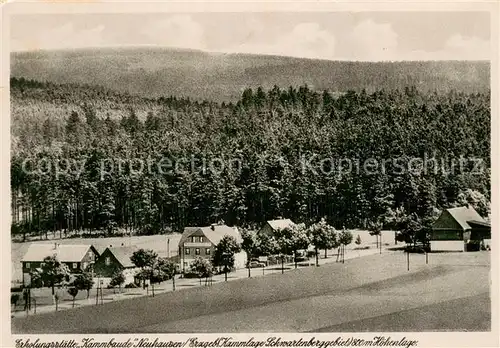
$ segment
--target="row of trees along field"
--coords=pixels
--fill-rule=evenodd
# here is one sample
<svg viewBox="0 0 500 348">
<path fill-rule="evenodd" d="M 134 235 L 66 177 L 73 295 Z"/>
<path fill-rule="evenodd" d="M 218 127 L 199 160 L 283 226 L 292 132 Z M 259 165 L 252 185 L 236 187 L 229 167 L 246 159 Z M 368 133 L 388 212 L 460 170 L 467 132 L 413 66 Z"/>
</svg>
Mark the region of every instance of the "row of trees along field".
<svg viewBox="0 0 500 348">
<path fill-rule="evenodd" d="M 246 89 L 236 103 L 223 104 L 172 97 L 148 99 L 114 93 L 99 87 L 54 84 L 18 79 L 11 79 L 12 109 L 11 185 L 12 191 L 13 233 L 47 235 L 48 231 L 105 233 L 161 233 L 167 230 L 181 230 L 185 226 L 200 226 L 224 219 L 229 225 L 252 226 L 272 218 L 284 216 L 309 225 L 323 216 L 335 227 L 362 227 L 381 223 L 381 215 L 397 212 L 426 221 L 433 217 L 438 209 L 468 202 L 479 208 L 482 215 L 487 215 L 490 193 L 490 93 L 423 93 L 413 87 L 392 91 L 331 93 L 314 91 L 306 86 L 296 88 Z M 422 172 L 398 169 L 397 164 L 407 169 L 415 158 L 437 159 L 439 165 Z M 181 170 L 160 170 L 157 165 L 163 158 L 183 165 Z M 384 170 L 364 170 L 363 163 L 369 159 L 387 163 Z M 461 157 L 481 159 L 482 171 L 474 171 L 477 161 L 467 160 L 462 168 L 456 166 Z M 70 161 L 73 174 L 56 174 L 54 167 L 58 160 L 62 169 Z M 343 159 L 352 161 L 353 169 L 339 171 L 339 161 Z M 154 164 L 137 171 L 139 159 Z M 201 171 L 203 160 L 217 170 Z M 120 171 L 117 166 L 120 159 L 124 161 Z"/>
<path fill-rule="evenodd" d="M 278 230 L 272 235 L 262 233 L 258 234 L 253 230 L 242 229 L 242 240 L 239 244 L 233 236 L 224 236 L 215 247 L 214 253 L 211 259 L 198 258 L 191 262 L 190 267 L 185 270 L 185 276 L 197 276 L 201 281 L 205 278 L 205 285 L 212 275 L 233 270 L 235 266 L 235 255 L 242 250 L 246 252 L 248 260 L 247 264 L 249 278 L 251 274 L 250 260 L 259 256 L 278 256 L 284 268 L 284 258 L 291 255 L 297 269 L 298 252 L 308 250 L 311 245 L 314 249 L 317 267 L 320 249 L 325 250 L 325 259 L 327 255 L 327 250 L 338 248 L 337 261 L 339 260 L 340 252 L 344 253 L 345 246 L 354 241 L 351 231 L 345 229 L 338 231 L 327 223 L 323 217 L 320 221 L 307 227 L 302 223 Z M 79 290 L 86 290 L 89 298 L 91 288 L 95 283 L 92 274 L 87 271 L 77 274 L 70 282 L 70 272 L 68 266 L 60 262 L 55 255 L 46 257 L 41 268 L 31 270 L 30 275 L 30 288 L 48 287 L 52 288 L 52 295 L 56 294 L 56 287 L 66 287 L 74 300 Z M 130 259 L 137 269 L 135 276 L 144 288 L 149 281 L 154 292 L 154 285 L 173 278 L 177 272 L 174 262 L 166 258 L 160 258 L 155 251 L 148 249 L 139 249 L 132 254 Z M 122 269 L 117 268 L 114 272 L 108 287 L 122 287 L 126 280 Z M 126 284 L 127 287 L 135 287 L 135 284 Z"/>
</svg>

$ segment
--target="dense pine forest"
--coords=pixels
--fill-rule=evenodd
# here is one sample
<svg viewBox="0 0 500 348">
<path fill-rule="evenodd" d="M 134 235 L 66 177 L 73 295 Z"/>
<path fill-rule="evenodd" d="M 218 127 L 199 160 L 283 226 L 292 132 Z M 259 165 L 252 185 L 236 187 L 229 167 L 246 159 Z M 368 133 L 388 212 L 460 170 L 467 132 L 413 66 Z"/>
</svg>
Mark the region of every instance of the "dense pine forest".
<svg viewBox="0 0 500 348">
<path fill-rule="evenodd" d="M 237 101 L 223 103 L 175 97 L 146 98 L 81 84 L 57 84 L 12 77 L 11 82 L 11 176 L 13 233 L 45 234 L 49 231 L 74 231 L 117 233 L 121 231 L 147 234 L 181 230 L 185 226 L 200 226 L 223 220 L 229 225 L 252 226 L 271 218 L 286 217 L 298 222 L 314 223 L 324 216 L 335 227 L 365 227 L 392 212 L 412 214 L 429 222 L 439 209 L 467 202 L 478 204 L 483 215 L 487 215 L 487 203 L 490 199 L 490 92 L 431 92 L 411 86 L 393 90 L 351 91 L 333 94 L 306 86 L 244 89 Z M 416 159 L 435 158 L 439 165 L 426 170 L 400 170 L 412 167 Z M 362 165 L 368 162 L 385 163 L 384 170 L 366 170 Z M 183 170 L 162 170 L 157 163 L 169 163 Z M 346 161 L 362 164 L 349 170 L 342 166 Z M 64 169 L 71 163 L 70 173 L 56 172 L 55 166 Z M 203 164 L 214 164 L 216 170 L 203 170 Z M 460 159 L 466 159 L 461 167 L 456 166 Z M 140 159 L 146 166 L 139 171 Z"/>
</svg>

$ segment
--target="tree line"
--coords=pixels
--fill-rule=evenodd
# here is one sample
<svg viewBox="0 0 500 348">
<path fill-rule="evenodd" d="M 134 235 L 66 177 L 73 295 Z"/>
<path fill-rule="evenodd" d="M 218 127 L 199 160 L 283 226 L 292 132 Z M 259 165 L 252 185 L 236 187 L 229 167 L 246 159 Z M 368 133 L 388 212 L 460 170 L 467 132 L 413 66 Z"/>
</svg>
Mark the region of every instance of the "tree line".
<svg viewBox="0 0 500 348">
<path fill-rule="evenodd" d="M 122 95 L 93 86 L 61 85 L 15 78 L 12 82 L 12 137 L 11 158 L 12 234 L 47 236 L 48 232 L 98 234 L 141 233 L 146 234 L 182 231 L 185 226 L 203 226 L 222 220 L 231 225 L 255 227 L 272 218 L 287 217 L 310 226 L 324 216 L 329 224 L 338 229 L 375 226 L 386 223 L 382 217 L 388 214 L 410 216 L 424 226 L 440 209 L 467 203 L 475 205 L 483 216 L 488 214 L 490 195 L 490 93 L 423 92 L 412 86 L 399 90 L 380 90 L 372 93 L 349 91 L 335 95 L 327 91 L 316 91 L 307 86 L 245 89 L 236 103 L 219 103 L 186 99 L 180 97 L 144 98 Z M 123 171 L 102 176 L 102 164 L 110 160 L 129 159 L 158 162 L 165 158 L 173 160 L 189 159 L 198 164 L 208 161 L 237 159 L 241 166 L 235 170 L 228 166 L 217 172 L 198 169 L 162 174 L 157 171 L 137 173 L 125 164 Z M 69 163 L 74 165 L 85 162 L 81 175 L 55 175 L 54 171 L 35 171 L 40 164 Z M 371 160 L 387 163 L 383 170 L 368 172 L 362 168 L 339 172 L 336 160 L 344 159 L 363 164 Z M 414 158 L 437 159 L 436 169 L 398 172 L 393 158 L 404 168 L 410 168 Z M 65 117 L 38 117 L 56 105 L 58 112 L 65 110 Z M 461 159 L 477 159 L 482 166 L 478 172 L 475 162 L 470 160 L 460 167 L 456 166 Z"/>
</svg>

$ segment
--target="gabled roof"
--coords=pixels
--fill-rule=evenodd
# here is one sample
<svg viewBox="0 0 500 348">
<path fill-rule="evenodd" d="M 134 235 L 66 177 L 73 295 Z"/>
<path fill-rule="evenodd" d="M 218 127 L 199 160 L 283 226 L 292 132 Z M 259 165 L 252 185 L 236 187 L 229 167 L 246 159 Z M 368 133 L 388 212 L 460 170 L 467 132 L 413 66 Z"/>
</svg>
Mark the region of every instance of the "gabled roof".
<svg viewBox="0 0 500 348">
<path fill-rule="evenodd" d="M 227 235 L 235 238 L 236 242 L 240 243 L 242 242 L 242 238 L 237 228 L 230 227 L 226 225 L 211 225 L 213 226 L 203 227 L 202 230 L 204 234 L 213 244 L 217 245 L 223 237 Z"/>
<path fill-rule="evenodd" d="M 226 225 L 217 225 L 213 225 L 204 227 L 186 227 L 179 242 L 179 245 L 183 245 L 190 236 L 198 232 L 200 232 L 213 244 L 217 245 L 224 236 L 228 235 L 234 237 L 239 244 L 242 240 L 240 233 L 236 228 L 230 227 Z"/>
<path fill-rule="evenodd" d="M 133 263 L 130 258 L 135 251 L 139 250 L 138 248 L 134 246 L 129 246 L 131 247 L 109 247 L 105 249 L 109 251 L 109 252 L 113 254 L 117 261 L 125 268 L 132 268 L 136 266 Z"/>
<path fill-rule="evenodd" d="M 179 241 L 179 245 L 183 245 L 190 236 L 199 231 L 202 231 L 200 227 L 185 227 L 185 228 L 181 237 Z"/>
<path fill-rule="evenodd" d="M 279 219 L 275 220 L 270 220 L 266 222 L 271 226 L 273 230 L 280 230 L 295 225 L 294 222 L 289 219 Z"/>
<path fill-rule="evenodd" d="M 57 259 L 61 262 L 81 262 L 84 257 L 92 246 L 88 244 L 60 244 L 56 246 L 54 243 L 50 244 L 44 244 L 34 243 L 29 246 L 27 251 L 22 260 L 24 262 L 41 262 L 45 257 L 56 255 Z"/>
<path fill-rule="evenodd" d="M 464 207 L 459 207 L 447 209 L 446 210 L 464 230 L 470 229 L 472 227 L 468 223 L 468 221 L 474 221 L 478 222 L 485 223 L 485 220 L 479 215 L 475 209 L 471 207 L 463 206 Z"/>
</svg>

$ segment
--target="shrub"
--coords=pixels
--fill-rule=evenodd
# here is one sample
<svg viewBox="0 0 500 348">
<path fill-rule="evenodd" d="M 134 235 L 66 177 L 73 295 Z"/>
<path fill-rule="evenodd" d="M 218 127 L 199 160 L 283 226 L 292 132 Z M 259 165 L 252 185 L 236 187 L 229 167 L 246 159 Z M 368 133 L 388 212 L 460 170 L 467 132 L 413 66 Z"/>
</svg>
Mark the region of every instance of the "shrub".
<svg viewBox="0 0 500 348">
<path fill-rule="evenodd" d="M 306 256 L 308 258 L 312 258 L 316 256 L 316 251 L 307 251 Z"/>
<path fill-rule="evenodd" d="M 139 287 L 137 285 L 133 283 L 128 283 L 130 284 L 126 284 L 125 287 L 126 288 L 135 288 Z"/>
<path fill-rule="evenodd" d="M 79 289 L 75 287 L 72 287 L 67 290 L 70 295 L 74 298 L 77 296 Z"/>
<path fill-rule="evenodd" d="M 360 245 L 362 242 L 360 235 L 357 235 L 357 237 L 355 241 L 355 244 Z"/>
<path fill-rule="evenodd" d="M 15 293 L 11 294 L 11 305 L 12 305 L 16 306 L 20 299 L 20 295 L 18 293 Z"/>
<path fill-rule="evenodd" d="M 361 247 L 356 247 L 352 250 L 365 250 L 370 249 L 370 246 L 365 246 Z"/>
<path fill-rule="evenodd" d="M 124 276 L 122 271 L 116 271 L 113 275 L 111 280 L 108 286 L 111 288 L 117 286 L 121 288 L 121 287 L 125 282 L 125 276 Z"/>
<path fill-rule="evenodd" d="M 184 272 L 183 278 L 191 279 L 192 278 L 199 278 L 198 274 L 196 273 L 190 272 L 186 272 L 185 274 Z"/>
</svg>

